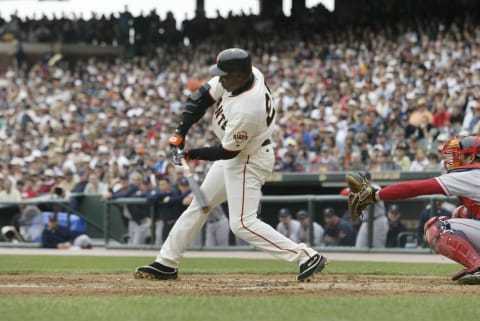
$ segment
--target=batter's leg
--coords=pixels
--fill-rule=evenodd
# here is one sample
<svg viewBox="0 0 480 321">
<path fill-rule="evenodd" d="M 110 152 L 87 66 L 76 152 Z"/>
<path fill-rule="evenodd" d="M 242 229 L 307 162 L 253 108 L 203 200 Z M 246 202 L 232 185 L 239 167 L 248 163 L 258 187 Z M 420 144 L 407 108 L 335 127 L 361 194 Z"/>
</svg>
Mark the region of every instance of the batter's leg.
<svg viewBox="0 0 480 321">
<path fill-rule="evenodd" d="M 194 198 L 191 204 L 182 214 L 173 227 L 168 237 L 165 241 L 156 260 L 158 262 L 172 268 L 177 268 L 181 258 L 192 241 L 201 230 L 206 221 L 208 215 L 204 213 L 195 198 Z M 201 189 L 205 195 L 211 210 L 226 200 L 225 184 L 223 176 L 223 170 L 222 161 L 217 161 L 212 166 L 208 172 L 201 186 Z"/>
<path fill-rule="evenodd" d="M 173 227 L 163 245 L 155 261 L 149 265 L 137 267 L 134 275 L 135 278 L 156 280 L 170 280 L 177 279 L 178 275 L 178 266 L 181 258 L 192 241 L 201 230 L 207 219 L 208 214 L 205 214 L 194 197 L 191 204 L 182 214 Z M 223 177 L 223 172 L 222 161 L 217 161 L 210 169 L 205 178 L 201 188 L 207 198 L 211 210 L 226 200 L 225 187 Z"/>
<path fill-rule="evenodd" d="M 278 232 L 271 226 L 258 219 L 257 214 L 261 193 L 261 187 L 265 181 L 269 174 L 268 165 L 264 166 L 263 159 L 250 159 L 243 164 L 239 163 L 236 159 L 229 162 L 225 169 L 225 182 L 228 198 L 230 227 L 233 233 L 244 240 L 264 251 L 283 260 L 300 264 L 304 263 L 317 254 L 315 250 L 309 248 L 303 243 L 298 244 L 289 239 Z"/>
</svg>

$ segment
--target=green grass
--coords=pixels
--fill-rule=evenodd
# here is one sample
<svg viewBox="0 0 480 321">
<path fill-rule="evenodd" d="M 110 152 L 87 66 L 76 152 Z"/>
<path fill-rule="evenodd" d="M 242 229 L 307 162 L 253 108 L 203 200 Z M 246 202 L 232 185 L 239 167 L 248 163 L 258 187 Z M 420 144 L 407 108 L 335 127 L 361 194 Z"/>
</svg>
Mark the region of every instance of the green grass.
<svg viewBox="0 0 480 321">
<path fill-rule="evenodd" d="M 33 273 L 72 274 L 112 274 L 131 273 L 136 266 L 151 263 L 154 257 L 110 257 L 88 256 L 55 256 L 0 255 L 0 274 L 24 274 Z M 232 259 L 184 258 L 180 267 L 180 274 L 228 274 L 245 273 L 276 274 L 297 273 L 298 267 L 294 264 L 274 259 L 269 260 Z M 407 263 L 373 262 L 333 261 L 328 266 L 324 273 L 329 274 L 364 274 L 417 275 L 449 275 L 462 267 L 456 264 Z"/>
<path fill-rule="evenodd" d="M 315 321 L 326 320 L 330 321 L 343 320 L 381 320 L 398 321 L 477 320 L 480 312 L 478 305 L 479 296 L 465 297 L 379 297 L 320 298 L 304 297 L 227 297 L 223 296 L 209 297 L 151 297 L 133 296 L 135 297 L 55 298 L 34 298 L 30 297 L 12 298 L 0 297 L 0 308 L 2 319 L 7 321 L 20 320 L 51 321 L 91 321 L 114 320 L 131 321 L 166 320 L 170 321 L 181 320 L 239 321 L 249 320 L 276 321 Z"/>
<path fill-rule="evenodd" d="M 117 321 L 140 320 L 158 320 L 177 321 L 182 320 L 235 321 L 260 320 L 264 321 L 353 320 L 357 321 L 372 320 L 405 321 L 454 320 L 476 320 L 480 314 L 478 303 L 480 296 L 480 288 L 477 296 L 449 296 L 445 293 L 431 294 L 420 296 L 352 296 L 345 297 L 279 296 L 254 297 L 240 296 L 146 296 L 78 297 L 0 296 L 0 320 L 11 321 L 21 320 L 50 321 L 90 321 L 113 320 Z M 152 262 L 151 257 L 51 256 L 0 255 L 0 274 L 131 274 L 136 266 Z M 215 259 L 186 258 L 182 261 L 181 274 L 248 273 L 272 274 L 283 273 L 295 274 L 298 270 L 296 265 L 277 260 Z M 439 275 L 447 277 L 461 267 L 456 264 L 413 263 L 359 262 L 333 261 L 323 273 L 330 274 Z"/>
</svg>

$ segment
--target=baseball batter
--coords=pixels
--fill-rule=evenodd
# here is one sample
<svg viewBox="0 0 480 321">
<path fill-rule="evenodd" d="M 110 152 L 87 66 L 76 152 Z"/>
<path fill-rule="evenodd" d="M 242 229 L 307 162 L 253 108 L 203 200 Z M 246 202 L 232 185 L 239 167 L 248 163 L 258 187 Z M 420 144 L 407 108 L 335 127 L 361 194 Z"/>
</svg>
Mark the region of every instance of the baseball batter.
<svg viewBox="0 0 480 321">
<path fill-rule="evenodd" d="M 399 183 L 380 189 L 368 186 L 358 173 L 347 173 L 347 182 L 353 194 L 350 196 L 349 205 L 353 216 L 358 213 L 368 204 L 382 201 L 389 201 L 410 198 L 415 196 L 440 194 L 457 197 L 463 204 L 454 211 L 451 220 L 446 217 L 432 217 L 425 225 L 425 236 L 428 243 L 433 250 L 467 267 L 455 273 L 452 278 L 462 284 L 480 284 L 480 136 L 467 136 L 460 140 L 456 138 L 449 140 L 444 146 L 442 153 L 447 157 L 446 164 L 448 173 L 435 178 Z"/>
<path fill-rule="evenodd" d="M 210 208 L 214 208 L 227 200 L 229 209 L 230 227 L 235 235 L 268 253 L 281 259 L 300 264 L 300 270 L 296 280 L 307 281 L 316 273 L 321 271 L 327 263 L 327 259 L 303 243 L 298 244 L 283 236 L 269 225 L 259 220 L 257 216 L 262 186 L 273 170 L 274 162 L 274 153 L 270 138 L 274 129 L 276 110 L 270 91 L 266 84 L 262 73 L 251 64 L 251 57 L 247 51 L 237 48 L 229 48 L 218 54 L 216 64 L 209 68 L 214 77 L 195 92 L 190 95 L 182 115 L 182 122 L 168 141 L 175 152 L 173 159 L 174 163 L 179 164 L 182 158 L 215 161 L 202 183 L 201 188 L 208 200 Z M 198 234 L 208 218 L 194 199 L 174 226 L 154 263 L 136 268 L 135 277 L 155 280 L 176 279 L 178 275 L 178 266 L 181 258 L 194 237 Z M 214 109 L 212 121 L 213 130 L 221 141 L 220 145 L 184 151 L 185 137 L 190 127 L 202 117 L 211 105 Z"/>
</svg>

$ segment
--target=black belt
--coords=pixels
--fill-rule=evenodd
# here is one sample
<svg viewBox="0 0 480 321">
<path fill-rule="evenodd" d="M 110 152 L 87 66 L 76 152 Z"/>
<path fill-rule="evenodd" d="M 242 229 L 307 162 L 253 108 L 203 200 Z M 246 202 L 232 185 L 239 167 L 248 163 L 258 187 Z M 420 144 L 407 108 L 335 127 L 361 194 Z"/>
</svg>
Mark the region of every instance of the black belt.
<svg viewBox="0 0 480 321">
<path fill-rule="evenodd" d="M 268 145 L 271 144 L 271 140 L 270 139 L 266 139 L 261 145 L 263 147 Z"/>
</svg>

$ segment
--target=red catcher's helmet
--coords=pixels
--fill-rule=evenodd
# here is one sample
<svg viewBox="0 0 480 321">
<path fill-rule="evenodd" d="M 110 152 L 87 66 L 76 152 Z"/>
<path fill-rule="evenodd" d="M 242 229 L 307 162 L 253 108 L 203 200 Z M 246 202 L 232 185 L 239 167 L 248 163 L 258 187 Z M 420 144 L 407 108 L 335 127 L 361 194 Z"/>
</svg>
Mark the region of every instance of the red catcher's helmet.
<svg viewBox="0 0 480 321">
<path fill-rule="evenodd" d="M 461 154 L 474 154 L 475 156 L 480 158 L 480 136 L 468 136 L 459 140 L 456 136 L 445 143 L 442 150 L 442 154 L 446 155 L 445 164 L 447 171 L 452 169 L 463 165 Z"/>
</svg>

